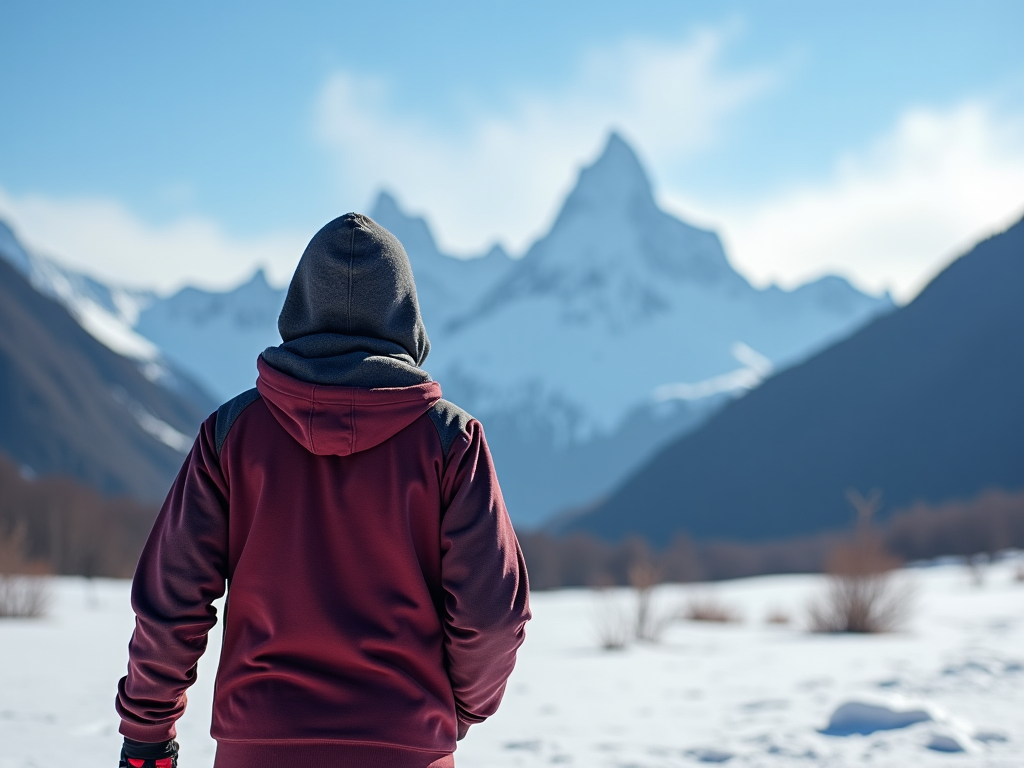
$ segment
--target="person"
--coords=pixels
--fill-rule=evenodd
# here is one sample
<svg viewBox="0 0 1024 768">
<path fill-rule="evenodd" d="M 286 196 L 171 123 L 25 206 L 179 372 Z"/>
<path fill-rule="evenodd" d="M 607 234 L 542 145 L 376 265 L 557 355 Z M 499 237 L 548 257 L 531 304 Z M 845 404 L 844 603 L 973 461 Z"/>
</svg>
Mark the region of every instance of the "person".
<svg viewBox="0 0 1024 768">
<path fill-rule="evenodd" d="M 497 710 L 530 616 L 526 567 L 506 510 L 482 426 L 466 412 L 441 398 L 441 387 L 422 369 L 430 344 L 422 322 L 409 259 L 396 237 L 364 215 L 351 213 L 329 222 L 309 243 L 291 281 L 278 324 L 283 343 L 260 354 L 256 387 L 228 402 L 206 420 L 154 524 L 133 579 L 132 603 L 136 616 L 126 676 L 119 682 L 116 706 L 125 740 L 120 763 L 126 768 L 173 768 L 177 761 L 176 724 L 216 617 L 214 602 L 226 592 L 222 653 L 216 678 L 211 734 L 217 742 L 216 768 L 314 768 L 318 766 L 453 767 L 456 741 Z"/>
</svg>

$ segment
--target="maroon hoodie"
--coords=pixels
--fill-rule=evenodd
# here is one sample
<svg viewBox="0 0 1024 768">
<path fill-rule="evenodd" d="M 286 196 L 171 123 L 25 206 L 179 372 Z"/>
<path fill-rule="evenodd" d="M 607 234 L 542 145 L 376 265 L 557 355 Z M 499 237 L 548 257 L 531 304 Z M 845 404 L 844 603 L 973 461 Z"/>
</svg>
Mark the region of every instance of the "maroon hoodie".
<svg viewBox="0 0 1024 768">
<path fill-rule="evenodd" d="M 218 741 L 217 768 L 315 768 L 319 766 L 452 766 L 456 739 L 497 710 L 529 617 L 526 569 L 502 499 L 481 424 L 441 398 L 441 387 L 423 374 L 419 383 L 381 387 L 315 383 L 293 375 L 311 369 L 324 381 L 376 375 L 390 365 L 379 347 L 357 357 L 355 366 L 338 362 L 353 350 L 346 340 L 338 356 L 276 358 L 289 374 L 270 364 L 271 349 L 259 361 L 258 388 L 226 404 L 205 423 L 159 515 L 138 566 L 131 597 L 137 617 L 127 676 L 120 681 L 117 702 L 122 734 L 137 741 L 160 742 L 173 737 L 217 611 L 210 604 L 227 590 L 223 645 L 216 683 L 211 734 Z M 423 334 L 423 348 L 397 362 L 397 378 L 415 375 L 429 346 Z M 337 236 L 377 237 L 374 223 L 360 216 Z M 312 335 L 289 331 L 282 312 L 283 349 Z"/>
</svg>

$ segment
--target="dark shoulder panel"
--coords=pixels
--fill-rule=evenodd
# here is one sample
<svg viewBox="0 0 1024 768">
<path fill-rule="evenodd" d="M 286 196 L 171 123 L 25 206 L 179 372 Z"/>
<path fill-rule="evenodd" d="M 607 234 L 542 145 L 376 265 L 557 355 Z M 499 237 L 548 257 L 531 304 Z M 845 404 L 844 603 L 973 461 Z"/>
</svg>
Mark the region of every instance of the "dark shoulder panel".
<svg viewBox="0 0 1024 768">
<path fill-rule="evenodd" d="M 467 433 L 469 422 L 473 417 L 461 408 L 448 401 L 441 399 L 432 406 L 428 413 L 440 437 L 445 458 L 458 435 Z"/>
<path fill-rule="evenodd" d="M 225 403 L 217 410 L 215 426 L 215 449 L 219 457 L 223 445 L 232 426 L 242 412 L 260 397 L 258 390 L 254 388 L 246 391 Z"/>
</svg>

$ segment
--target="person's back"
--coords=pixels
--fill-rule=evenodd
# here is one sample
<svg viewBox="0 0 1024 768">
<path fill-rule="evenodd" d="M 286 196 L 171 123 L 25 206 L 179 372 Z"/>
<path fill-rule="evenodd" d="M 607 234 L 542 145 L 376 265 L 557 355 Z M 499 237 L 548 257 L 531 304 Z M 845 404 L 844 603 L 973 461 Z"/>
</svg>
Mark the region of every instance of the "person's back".
<svg viewBox="0 0 1024 768">
<path fill-rule="evenodd" d="M 366 217 L 349 213 L 325 226 L 307 247 L 290 287 L 279 324 L 284 343 L 260 356 L 258 387 L 228 402 L 207 420 L 159 516 L 136 573 L 132 598 L 137 617 L 127 677 L 121 680 L 117 704 L 128 764 L 171 755 L 174 729 L 215 616 L 210 604 L 229 586 L 212 724 L 219 766 L 452 766 L 456 739 L 497 709 L 529 616 L 526 573 L 479 422 L 441 398 L 441 389 L 420 367 L 430 347 L 419 314 L 408 259 L 397 240 Z"/>
</svg>

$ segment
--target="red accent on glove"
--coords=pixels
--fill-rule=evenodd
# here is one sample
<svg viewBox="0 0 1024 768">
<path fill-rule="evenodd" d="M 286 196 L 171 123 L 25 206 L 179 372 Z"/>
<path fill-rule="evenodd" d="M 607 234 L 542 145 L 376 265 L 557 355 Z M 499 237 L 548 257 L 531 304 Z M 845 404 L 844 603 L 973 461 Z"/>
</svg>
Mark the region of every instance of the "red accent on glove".
<svg viewBox="0 0 1024 768">
<path fill-rule="evenodd" d="M 146 760 L 134 758 L 128 758 L 127 761 L 132 768 L 143 768 Z"/>
<path fill-rule="evenodd" d="M 172 768 L 172 758 L 169 757 L 167 758 L 156 759 L 155 764 L 156 768 Z"/>
</svg>

